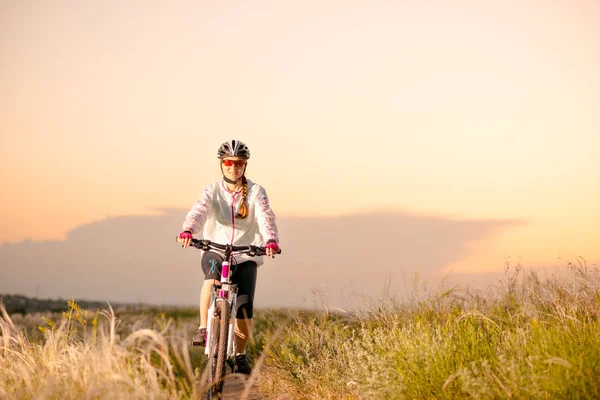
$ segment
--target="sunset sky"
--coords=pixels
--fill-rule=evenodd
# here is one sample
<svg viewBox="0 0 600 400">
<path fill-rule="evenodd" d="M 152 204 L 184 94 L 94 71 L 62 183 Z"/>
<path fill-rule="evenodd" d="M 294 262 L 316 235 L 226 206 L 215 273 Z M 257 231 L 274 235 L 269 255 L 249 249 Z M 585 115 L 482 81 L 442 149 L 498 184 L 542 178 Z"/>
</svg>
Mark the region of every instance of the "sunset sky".
<svg viewBox="0 0 600 400">
<path fill-rule="evenodd" d="M 266 187 L 273 208 L 280 217 L 329 217 L 374 212 L 382 214 L 395 212 L 460 220 L 509 220 L 515 224 L 486 239 L 472 241 L 462 259 L 440 267 L 469 272 L 500 270 L 507 255 L 528 265 L 556 264 L 558 260 L 581 256 L 592 262 L 600 261 L 600 8 L 598 0 L 548 1 L 442 1 L 192 1 L 7 1 L 0 2 L 0 161 L 1 173 L 0 244 L 63 239 L 75 227 L 116 216 L 159 215 L 162 209 L 189 209 L 207 184 L 221 178 L 215 154 L 221 141 L 240 138 L 251 148 L 248 177 Z"/>
</svg>

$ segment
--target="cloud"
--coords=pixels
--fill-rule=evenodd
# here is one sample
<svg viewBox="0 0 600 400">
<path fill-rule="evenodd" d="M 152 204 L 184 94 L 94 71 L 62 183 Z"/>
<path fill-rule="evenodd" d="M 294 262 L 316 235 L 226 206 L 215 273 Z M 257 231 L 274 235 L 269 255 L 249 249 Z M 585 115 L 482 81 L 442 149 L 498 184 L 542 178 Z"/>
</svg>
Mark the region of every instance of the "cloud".
<svg viewBox="0 0 600 400">
<path fill-rule="evenodd" d="M 395 296 L 405 293 L 405 279 L 416 272 L 426 278 L 440 278 L 443 267 L 467 256 L 469 242 L 489 238 L 501 230 L 520 225 L 519 221 L 497 220 L 459 220 L 399 213 L 387 214 L 377 212 L 333 217 L 306 218 L 282 217 L 278 219 L 283 254 L 274 260 L 267 260 L 259 269 L 256 299 L 256 305 L 264 307 L 313 307 L 315 299 L 313 292 L 320 292 L 328 303 L 346 306 L 354 293 L 376 297 L 386 288 Z M 200 252 L 193 249 L 183 249 L 173 242 L 181 227 L 186 210 L 176 209 L 162 209 L 160 215 L 114 217 L 80 226 L 69 232 L 66 240 L 38 242 L 29 240 L 0 246 L 0 293 L 54 298 L 58 297 L 119 302 L 143 302 L 156 304 L 197 305 L 203 276 L 200 266 Z"/>
</svg>

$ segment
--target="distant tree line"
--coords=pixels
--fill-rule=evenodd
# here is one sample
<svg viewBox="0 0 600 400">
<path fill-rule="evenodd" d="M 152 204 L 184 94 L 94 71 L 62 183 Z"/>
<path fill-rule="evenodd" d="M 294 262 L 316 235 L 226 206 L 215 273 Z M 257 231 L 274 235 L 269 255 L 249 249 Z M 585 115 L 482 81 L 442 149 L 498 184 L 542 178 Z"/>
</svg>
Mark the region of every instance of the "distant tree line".
<svg viewBox="0 0 600 400">
<path fill-rule="evenodd" d="M 59 299 L 43 299 L 31 298 L 20 295 L 0 295 L 0 303 L 3 304 L 9 314 L 16 314 L 14 313 L 26 314 L 38 312 L 60 312 L 68 310 L 67 299 L 57 298 Z M 80 307 L 84 309 L 102 309 L 107 308 L 107 302 L 76 300 Z"/>
</svg>

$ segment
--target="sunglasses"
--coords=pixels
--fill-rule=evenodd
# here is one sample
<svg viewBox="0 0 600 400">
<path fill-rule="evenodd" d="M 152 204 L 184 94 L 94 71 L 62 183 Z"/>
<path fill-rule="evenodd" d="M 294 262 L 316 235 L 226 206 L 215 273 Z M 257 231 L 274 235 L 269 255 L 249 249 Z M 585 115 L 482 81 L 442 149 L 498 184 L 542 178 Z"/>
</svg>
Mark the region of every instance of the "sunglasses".
<svg viewBox="0 0 600 400">
<path fill-rule="evenodd" d="M 222 162 L 222 164 L 228 167 L 234 165 L 237 167 L 241 167 L 245 165 L 247 161 L 243 160 L 237 160 L 223 159 Z"/>
</svg>

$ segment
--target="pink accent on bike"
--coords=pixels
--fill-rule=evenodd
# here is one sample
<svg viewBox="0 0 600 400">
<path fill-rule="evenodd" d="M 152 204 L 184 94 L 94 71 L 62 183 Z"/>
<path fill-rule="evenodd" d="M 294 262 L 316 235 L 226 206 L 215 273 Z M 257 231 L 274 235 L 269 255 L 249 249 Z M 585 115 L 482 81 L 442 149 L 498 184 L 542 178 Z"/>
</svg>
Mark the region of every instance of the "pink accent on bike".
<svg viewBox="0 0 600 400">
<path fill-rule="evenodd" d="M 180 239 L 192 239 L 193 237 L 191 233 L 187 232 L 181 232 L 179 236 Z"/>
<path fill-rule="evenodd" d="M 273 249 L 276 253 L 279 249 L 279 247 L 277 243 L 275 242 L 269 242 L 271 243 L 267 243 L 265 247 L 267 249 Z"/>
<path fill-rule="evenodd" d="M 228 280 L 227 279 L 229 276 L 229 264 L 224 262 L 222 265 L 222 268 L 221 275 L 224 280 Z"/>
</svg>

